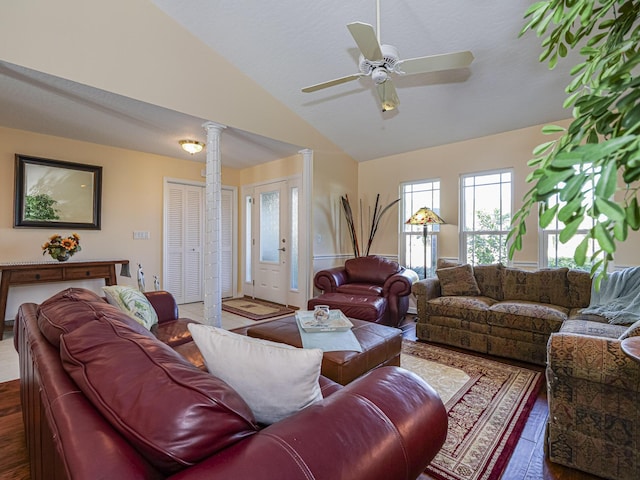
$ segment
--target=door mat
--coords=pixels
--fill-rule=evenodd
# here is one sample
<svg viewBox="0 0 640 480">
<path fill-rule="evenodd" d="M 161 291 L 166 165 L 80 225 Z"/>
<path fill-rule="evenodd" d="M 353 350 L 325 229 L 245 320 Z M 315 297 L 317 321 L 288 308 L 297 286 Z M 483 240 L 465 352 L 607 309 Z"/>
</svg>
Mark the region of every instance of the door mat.
<svg viewBox="0 0 640 480">
<path fill-rule="evenodd" d="M 408 341 L 404 340 L 402 349 L 401 366 L 419 375 L 440 394 L 448 414 L 448 434 L 444 445 L 425 472 L 431 478 L 451 480 L 495 480 L 500 478 L 518 441 L 542 384 L 542 373 L 484 358 L 447 349 L 430 344 Z"/>
<path fill-rule="evenodd" d="M 293 314 L 295 310 L 282 305 L 262 300 L 246 297 L 234 299 L 227 299 L 222 301 L 222 310 L 254 320 L 262 320 L 287 315 Z"/>
</svg>

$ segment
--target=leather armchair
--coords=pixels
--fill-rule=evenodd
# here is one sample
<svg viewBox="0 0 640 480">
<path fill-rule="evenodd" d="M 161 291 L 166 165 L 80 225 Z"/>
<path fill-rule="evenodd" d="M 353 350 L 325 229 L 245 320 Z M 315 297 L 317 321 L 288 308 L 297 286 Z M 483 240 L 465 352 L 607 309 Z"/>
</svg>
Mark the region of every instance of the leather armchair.
<svg viewBox="0 0 640 480">
<path fill-rule="evenodd" d="M 385 324 L 396 326 L 401 322 L 406 314 L 409 303 L 408 297 L 414 282 L 418 280 L 417 274 L 413 271 L 400 266 L 397 262 L 375 255 L 365 256 L 347 260 L 344 266 L 322 270 L 317 272 L 314 278 L 314 286 L 325 293 L 340 293 L 351 295 L 377 296 L 387 299 L 387 304 L 384 319 Z"/>
</svg>

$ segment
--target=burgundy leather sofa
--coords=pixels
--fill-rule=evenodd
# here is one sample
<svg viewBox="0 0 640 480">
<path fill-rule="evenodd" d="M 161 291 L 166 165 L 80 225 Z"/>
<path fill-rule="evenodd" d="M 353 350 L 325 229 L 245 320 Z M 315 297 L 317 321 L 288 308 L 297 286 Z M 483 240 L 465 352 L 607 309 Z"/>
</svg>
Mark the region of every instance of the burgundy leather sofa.
<svg viewBox="0 0 640 480">
<path fill-rule="evenodd" d="M 179 479 L 319 479 L 388 480 L 417 478 L 441 447 L 446 437 L 447 416 L 438 394 L 417 376 L 398 367 L 381 367 L 343 387 L 321 376 L 324 400 L 270 426 L 257 425 L 244 401 L 227 384 L 189 363 L 179 351 L 197 360 L 197 348 L 185 332 L 188 319 L 178 319 L 178 309 L 169 293 L 154 293 L 147 296 L 158 313 L 160 324 L 150 332 L 94 294 L 82 289 L 67 289 L 39 305 L 29 303 L 21 305 L 14 326 L 16 347 L 19 353 L 22 405 L 32 479 Z M 158 339 L 174 344 L 175 350 Z"/>
<path fill-rule="evenodd" d="M 308 306 L 311 310 L 315 304 L 327 303 L 333 308 L 339 308 L 349 317 L 376 322 L 391 326 L 398 326 L 406 314 L 408 309 L 412 285 L 419 278 L 415 272 L 401 266 L 396 262 L 377 255 L 371 255 L 347 260 L 343 266 L 318 271 L 314 277 L 314 286 L 324 293 L 310 301 Z"/>
</svg>

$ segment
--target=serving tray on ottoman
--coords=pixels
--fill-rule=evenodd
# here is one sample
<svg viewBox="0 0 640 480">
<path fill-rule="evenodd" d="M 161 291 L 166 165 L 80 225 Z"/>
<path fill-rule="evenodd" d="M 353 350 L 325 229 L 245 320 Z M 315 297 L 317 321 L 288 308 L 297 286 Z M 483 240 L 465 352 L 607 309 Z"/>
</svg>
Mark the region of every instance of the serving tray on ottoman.
<svg viewBox="0 0 640 480">
<path fill-rule="evenodd" d="M 340 384 L 345 385 L 371 370 L 380 366 L 390 365 L 399 366 L 402 341 L 402 333 L 400 329 L 351 318 L 353 325 L 352 331 L 362 347 L 363 352 L 347 351 L 324 352 L 321 371 L 322 375 Z M 245 331 L 248 336 L 287 344 L 298 347 L 303 347 L 295 316 L 290 316 L 248 327 Z"/>
</svg>

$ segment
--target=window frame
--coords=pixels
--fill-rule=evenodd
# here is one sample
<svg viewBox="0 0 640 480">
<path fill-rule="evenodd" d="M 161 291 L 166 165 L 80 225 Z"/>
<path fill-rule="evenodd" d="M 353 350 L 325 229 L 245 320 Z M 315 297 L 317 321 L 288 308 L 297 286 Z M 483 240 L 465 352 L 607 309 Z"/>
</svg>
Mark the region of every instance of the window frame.
<svg viewBox="0 0 640 480">
<path fill-rule="evenodd" d="M 538 257 L 538 261 L 540 268 L 561 268 L 558 264 L 558 256 L 556 247 L 555 261 L 555 265 L 549 265 L 549 257 L 548 253 L 551 237 L 556 237 L 556 246 L 560 243 L 559 236 L 562 229 L 559 224 L 559 220 L 556 216 L 552 222 L 555 228 L 541 228 L 538 221 Z M 591 225 L 577 229 L 571 240 L 574 240 L 579 237 L 581 239 L 588 235 L 590 230 L 597 223 L 592 217 L 587 217 Z M 587 204 L 592 203 L 592 197 L 599 175 L 597 171 L 588 190 L 585 192 L 587 197 L 592 196 L 586 199 Z M 561 206 L 567 203 L 560 200 L 560 193 L 557 193 L 550 198 L 550 208 L 558 202 Z M 592 263 L 590 262 L 580 267 L 576 265 L 568 267 L 590 271 Z M 594 239 L 591 239 L 591 246 L 588 252 L 588 259 L 597 247 Z M 594 168 L 591 166 L 586 166 L 586 168 Z"/>
<path fill-rule="evenodd" d="M 509 222 L 509 227 L 505 230 L 466 230 L 465 213 L 467 205 L 469 201 L 466 197 L 465 179 L 475 177 L 509 174 L 510 198 L 510 219 L 512 219 L 514 210 L 514 168 L 502 168 L 461 174 L 459 185 L 460 196 L 459 203 L 460 207 L 459 214 L 459 256 L 461 263 L 477 264 L 467 257 L 468 244 L 469 238 L 481 235 L 488 235 L 495 234 L 503 236 L 505 240 L 504 255 L 496 260 L 506 265 L 510 264 L 508 253 L 509 244 L 506 244 L 506 239 L 511 227 Z M 506 184 L 501 179 L 499 183 L 501 185 Z M 502 199 L 499 206 L 502 210 Z M 500 214 L 502 217 L 504 214 L 501 209 Z M 500 189 L 500 194 L 502 197 L 502 189 Z M 473 185 L 475 190 L 477 185 Z"/>
<path fill-rule="evenodd" d="M 406 222 L 418 209 L 425 206 L 431 208 L 436 214 L 440 215 L 441 188 L 442 184 L 440 177 L 436 178 L 431 178 L 401 182 L 399 186 L 399 195 L 401 199 L 399 209 L 398 259 L 400 264 L 413 269 L 407 260 L 407 237 L 412 236 L 423 238 L 423 229 L 417 226 L 407 225 Z M 429 230 L 428 239 L 431 243 L 426 247 L 431 254 L 431 265 L 427 267 L 428 278 L 435 275 L 436 262 L 438 255 L 438 234 L 440 230 L 440 224 L 429 225 Z M 413 195 L 430 192 L 431 200 L 430 205 L 425 205 L 418 199 L 413 198 Z M 406 192 L 407 187 L 420 185 L 423 184 L 431 184 L 431 187 L 416 191 Z M 407 206 L 407 199 L 411 195 L 411 203 Z M 424 278 L 417 271 L 420 279 Z M 418 266 L 423 267 L 424 263 Z"/>
</svg>

